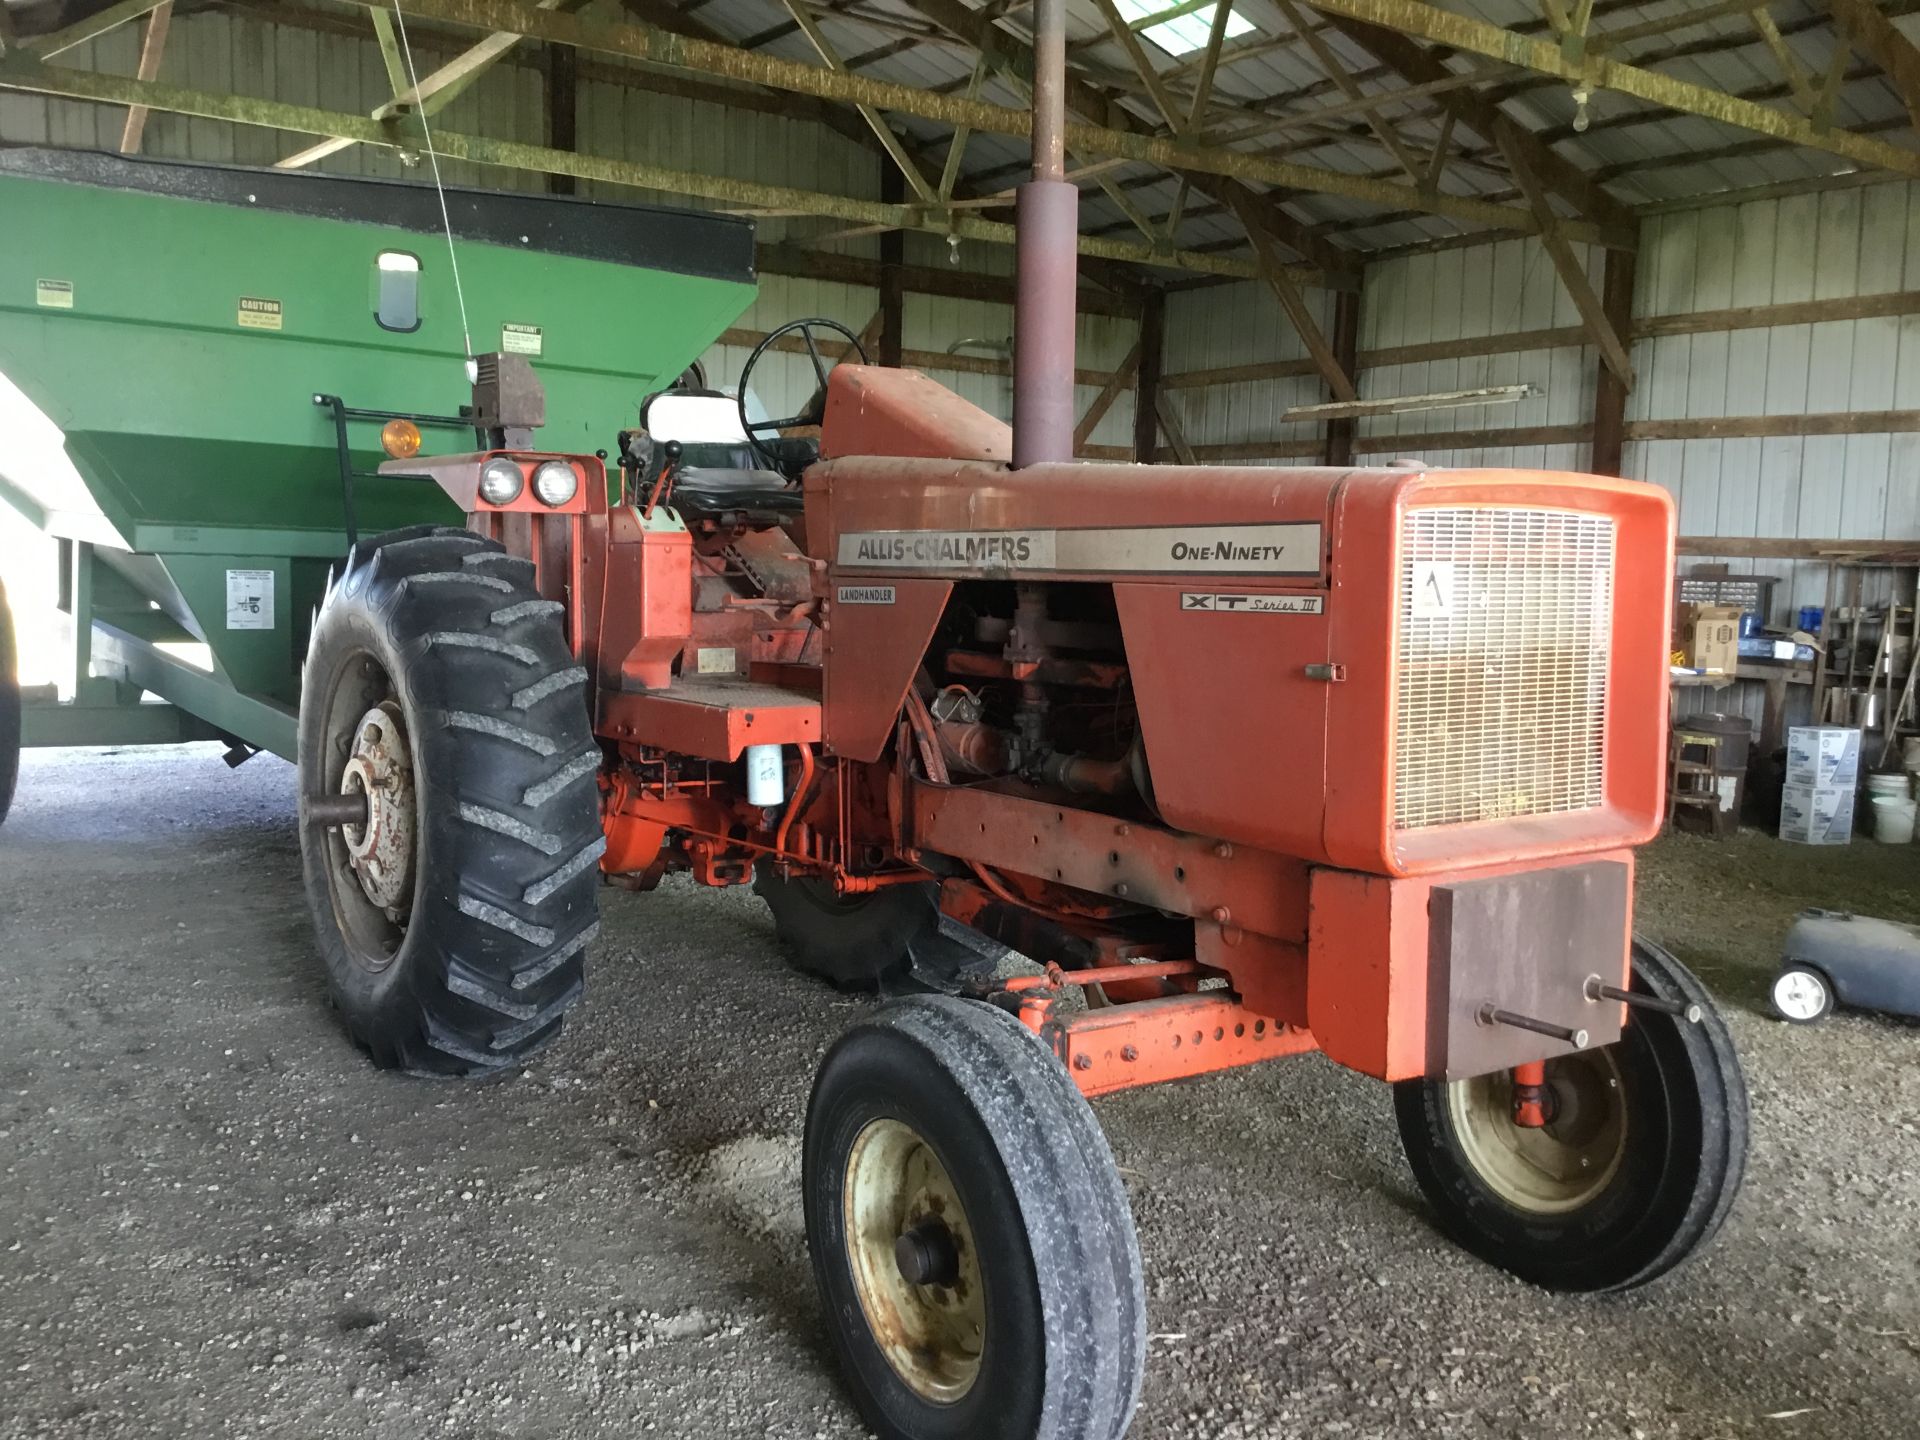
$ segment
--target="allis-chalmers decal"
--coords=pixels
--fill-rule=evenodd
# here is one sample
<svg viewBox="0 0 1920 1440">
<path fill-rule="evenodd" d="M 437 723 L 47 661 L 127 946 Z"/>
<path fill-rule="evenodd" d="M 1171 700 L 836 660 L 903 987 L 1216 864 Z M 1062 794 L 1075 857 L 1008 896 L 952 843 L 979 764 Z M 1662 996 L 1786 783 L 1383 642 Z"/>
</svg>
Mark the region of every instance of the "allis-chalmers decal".
<svg viewBox="0 0 1920 1440">
<path fill-rule="evenodd" d="M 1317 522 L 1212 526 L 970 531 L 893 531 L 849 532 L 839 537 L 838 564 L 844 570 L 923 570 L 946 574 L 996 576 L 1028 571 L 1124 573 L 1209 573 L 1275 575 L 1318 575 L 1321 558 L 1321 528 Z"/>
</svg>

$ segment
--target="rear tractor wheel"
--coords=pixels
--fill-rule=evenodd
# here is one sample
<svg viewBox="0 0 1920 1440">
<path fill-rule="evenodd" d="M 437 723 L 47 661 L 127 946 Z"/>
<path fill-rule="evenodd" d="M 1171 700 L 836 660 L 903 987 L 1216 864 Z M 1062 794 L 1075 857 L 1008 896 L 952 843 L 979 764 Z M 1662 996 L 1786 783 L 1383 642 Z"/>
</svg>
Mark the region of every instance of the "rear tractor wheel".
<svg viewBox="0 0 1920 1440">
<path fill-rule="evenodd" d="M 21 748 L 22 724 L 21 695 L 13 621 L 4 586 L 0 583 L 0 823 L 6 819 L 15 793 Z"/>
<path fill-rule="evenodd" d="M 593 777 L 600 763 L 583 700 L 586 677 L 565 643 L 558 604 L 532 591 L 532 566 L 467 531 L 423 526 L 382 536 L 354 552 L 317 616 L 305 669 L 299 732 L 303 877 L 332 997 L 353 1037 L 380 1065 L 433 1074 L 484 1074 L 519 1062 L 554 1039 L 583 985 L 583 954 L 597 927 L 597 859 L 604 847 Z"/>
<path fill-rule="evenodd" d="M 1472 1253 L 1547 1289 L 1577 1292 L 1623 1291 L 1659 1278 L 1712 1239 L 1730 1209 L 1743 1175 L 1748 1139 L 1748 1100 L 1730 1035 L 1704 987 L 1666 950 L 1638 939 L 1634 942 L 1631 990 L 1697 1011 L 1698 1021 L 1642 1008 L 1632 1009 L 1621 1041 L 1602 1049 L 1578 1052 L 1546 1062 L 1547 1122 L 1543 1127 L 1515 1123 L 1511 1077 L 1505 1072 L 1453 1082 L 1407 1081 L 1395 1087 L 1396 1116 L 1410 1164 L 1443 1229 Z"/>
<path fill-rule="evenodd" d="M 1055 1056 L 1011 1015 L 979 1002 L 928 995 L 892 1002 L 836 1043 L 818 1072 L 806 1122 L 802 1186 L 809 1248 L 828 1327 L 853 1399 L 881 1440 L 1118 1440 L 1137 1401 L 1146 1335 L 1141 1256 L 1118 1170 L 1092 1112 Z"/>
</svg>

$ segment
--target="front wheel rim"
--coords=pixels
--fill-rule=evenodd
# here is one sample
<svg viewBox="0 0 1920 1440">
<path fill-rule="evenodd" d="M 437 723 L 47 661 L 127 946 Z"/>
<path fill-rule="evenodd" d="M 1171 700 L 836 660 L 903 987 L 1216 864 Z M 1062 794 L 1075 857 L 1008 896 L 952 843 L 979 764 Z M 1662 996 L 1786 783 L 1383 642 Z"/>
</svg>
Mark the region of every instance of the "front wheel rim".
<svg viewBox="0 0 1920 1440">
<path fill-rule="evenodd" d="M 1612 1183 L 1626 1156 L 1629 1130 L 1625 1086 L 1612 1047 L 1559 1057 L 1546 1063 L 1546 1084 L 1552 1098 L 1549 1123 L 1542 1127 L 1522 1127 L 1513 1121 L 1511 1072 L 1502 1071 L 1448 1084 L 1446 1098 L 1448 1112 L 1466 1164 L 1499 1198 L 1518 1209 L 1541 1215 L 1562 1215 L 1588 1205 Z"/>
<path fill-rule="evenodd" d="M 920 1134 L 901 1120 L 883 1118 L 870 1121 L 858 1134 L 849 1153 L 842 1199 L 847 1253 L 855 1288 L 872 1338 L 896 1375 L 919 1397 L 934 1404 L 956 1404 L 972 1390 L 981 1370 L 986 1328 L 986 1302 L 978 1250 L 968 1216 L 943 1162 Z"/>
</svg>

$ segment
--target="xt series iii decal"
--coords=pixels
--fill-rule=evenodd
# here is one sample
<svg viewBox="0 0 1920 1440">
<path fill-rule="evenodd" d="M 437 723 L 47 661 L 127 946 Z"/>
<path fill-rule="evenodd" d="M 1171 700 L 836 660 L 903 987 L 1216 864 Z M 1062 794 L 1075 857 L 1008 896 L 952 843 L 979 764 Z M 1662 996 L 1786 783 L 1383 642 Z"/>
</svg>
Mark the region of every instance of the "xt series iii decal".
<svg viewBox="0 0 1920 1440">
<path fill-rule="evenodd" d="M 1206 526 L 993 530 L 917 530 L 849 532 L 840 536 L 837 561 L 844 570 L 924 571 L 950 575 L 1002 576 L 1022 572 L 1087 572 L 1125 574 L 1190 573 L 1265 575 L 1318 575 L 1321 558 L 1321 528 L 1318 522 Z"/>
<path fill-rule="evenodd" d="M 1317 615 L 1323 612 L 1324 597 L 1317 595 L 1280 595 L 1204 593 L 1182 592 L 1181 609 L 1185 611 L 1208 611 L 1218 613 L 1282 614 L 1304 614 Z"/>
</svg>

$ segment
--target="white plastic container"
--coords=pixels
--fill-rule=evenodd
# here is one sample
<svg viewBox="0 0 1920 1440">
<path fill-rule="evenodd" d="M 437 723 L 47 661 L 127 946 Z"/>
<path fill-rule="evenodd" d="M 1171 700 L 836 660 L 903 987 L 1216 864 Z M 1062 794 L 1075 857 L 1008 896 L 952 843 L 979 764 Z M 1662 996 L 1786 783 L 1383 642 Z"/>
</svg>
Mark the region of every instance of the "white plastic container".
<svg viewBox="0 0 1920 1440">
<path fill-rule="evenodd" d="M 1788 733 L 1786 783 L 1791 786 L 1818 787 L 1853 787 L 1858 779 L 1862 733 L 1856 728 L 1832 727 L 1791 727 Z"/>
<path fill-rule="evenodd" d="M 1816 845 L 1844 845 L 1852 840 L 1855 792 L 1851 785 L 1816 787 L 1788 784 L 1783 789 L 1779 838 L 1789 842 Z"/>
<path fill-rule="evenodd" d="M 1912 799 L 1912 782 L 1905 772 L 1895 773 L 1876 773 L 1868 775 L 1866 782 L 1866 790 L 1871 799 L 1887 798 L 1900 799 Z"/>
<path fill-rule="evenodd" d="M 785 800 L 784 773 L 782 747 L 776 744 L 750 745 L 746 751 L 747 781 L 747 797 L 749 804 L 764 808 L 781 806 Z"/>
<path fill-rule="evenodd" d="M 1876 796 L 1871 799 L 1875 838 L 1879 843 L 1899 845 L 1911 844 L 1914 837 L 1916 813 L 1920 808 L 1913 799 L 1888 796 Z"/>
</svg>

